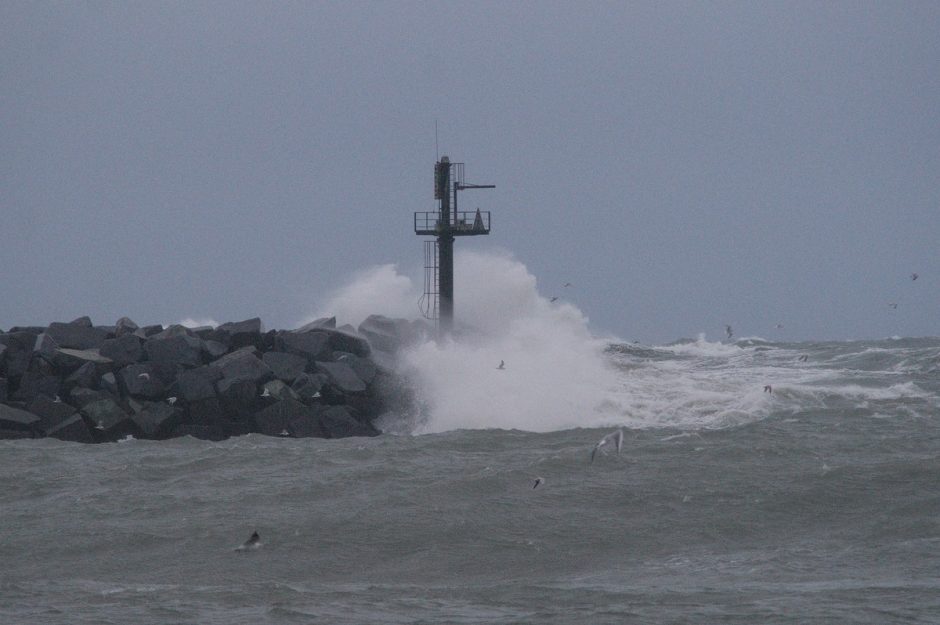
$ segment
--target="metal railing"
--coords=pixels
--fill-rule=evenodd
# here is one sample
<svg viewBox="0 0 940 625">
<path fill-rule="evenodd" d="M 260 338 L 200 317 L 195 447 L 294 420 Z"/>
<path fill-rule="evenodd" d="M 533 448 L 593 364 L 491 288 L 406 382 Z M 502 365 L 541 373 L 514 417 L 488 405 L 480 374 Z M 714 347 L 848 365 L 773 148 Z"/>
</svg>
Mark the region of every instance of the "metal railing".
<svg viewBox="0 0 940 625">
<path fill-rule="evenodd" d="M 459 211 L 452 214 L 451 222 L 447 228 L 443 227 L 440 220 L 440 211 L 414 212 L 414 227 L 417 234 L 435 235 L 445 230 L 449 230 L 452 234 L 461 235 L 490 234 L 490 211 L 475 211 Z"/>
</svg>

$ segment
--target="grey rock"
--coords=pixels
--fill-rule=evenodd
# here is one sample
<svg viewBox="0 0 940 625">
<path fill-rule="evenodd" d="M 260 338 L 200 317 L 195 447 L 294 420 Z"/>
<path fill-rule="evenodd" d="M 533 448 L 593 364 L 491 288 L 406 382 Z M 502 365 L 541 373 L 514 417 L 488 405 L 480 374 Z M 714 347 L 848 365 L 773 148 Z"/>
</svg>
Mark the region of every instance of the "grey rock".
<svg viewBox="0 0 940 625">
<path fill-rule="evenodd" d="M 74 325 L 89 328 L 93 326 L 92 321 L 89 316 L 82 316 L 70 322 L 71 325 Z"/>
<path fill-rule="evenodd" d="M 48 362 L 52 363 L 54 361 L 55 353 L 59 346 L 57 342 L 47 333 L 43 332 L 36 337 L 33 349 L 33 353 L 43 358 Z"/>
<path fill-rule="evenodd" d="M 53 361 L 58 369 L 67 373 L 72 372 L 89 363 L 93 365 L 99 372 L 105 372 L 112 364 L 112 360 L 102 355 L 95 349 L 87 350 L 79 350 L 64 348 L 59 348 L 54 351 Z"/>
<path fill-rule="evenodd" d="M 9 430 L 22 431 L 31 433 L 38 432 L 41 426 L 41 418 L 30 412 L 0 403 L 0 429 Z"/>
<path fill-rule="evenodd" d="M 0 377 L 0 403 L 4 403 L 7 402 L 9 393 L 8 386 L 8 382 L 6 378 Z"/>
<path fill-rule="evenodd" d="M 27 408 L 29 412 L 40 417 L 40 429 L 48 433 L 53 428 L 77 412 L 75 408 L 65 402 L 59 401 L 40 395 L 35 398 L 28 404 Z"/>
<path fill-rule="evenodd" d="M 368 340 L 372 348 L 389 353 L 396 353 L 404 346 L 415 341 L 418 337 L 410 321 L 403 319 L 394 319 L 380 315 L 370 315 L 358 327 L 358 332 Z"/>
<path fill-rule="evenodd" d="M 53 322 L 45 331 L 56 341 L 59 347 L 83 350 L 97 348 L 109 337 L 106 330 L 82 324 Z"/>
<path fill-rule="evenodd" d="M 346 406 L 331 406 L 319 413 L 320 424 L 328 438 L 337 438 L 355 436 L 376 436 L 379 432 L 373 427 L 356 419 Z"/>
<path fill-rule="evenodd" d="M 355 329 L 350 326 L 345 326 L 336 330 L 320 330 L 328 334 L 328 345 L 332 351 L 348 352 L 363 357 L 369 357 L 371 349 L 367 340 L 356 333 Z"/>
<path fill-rule="evenodd" d="M 3 362 L 5 372 L 7 377 L 14 378 L 21 376 L 27 370 L 32 354 L 32 348 L 35 343 L 37 335 L 26 332 L 11 332 L 4 334 L 0 334 L 0 344 L 5 346 Z"/>
<path fill-rule="evenodd" d="M 298 377 L 294 382 L 291 388 L 297 393 L 301 400 L 307 402 L 321 400 L 321 391 L 328 378 L 325 374 L 305 374 Z"/>
<path fill-rule="evenodd" d="M 290 419 L 287 428 L 289 435 L 294 438 L 326 438 L 326 434 L 322 427 L 318 412 L 313 408 L 309 412 L 297 415 Z"/>
<path fill-rule="evenodd" d="M 103 390 L 113 396 L 120 396 L 120 388 L 119 388 L 116 376 L 111 371 L 101 376 L 98 386 Z"/>
<path fill-rule="evenodd" d="M 139 438 L 143 435 L 140 428 L 126 411 L 112 399 L 103 399 L 87 403 L 81 411 L 94 426 L 93 434 L 97 440 L 103 441 L 108 440 L 116 440 L 129 435 Z"/>
<path fill-rule="evenodd" d="M 164 384 L 150 363 L 130 364 L 122 369 L 119 373 L 123 387 L 128 395 L 141 398 L 156 399 L 162 397 L 166 390 Z"/>
<path fill-rule="evenodd" d="M 63 420 L 47 431 L 47 436 L 64 441 L 82 443 L 94 443 L 95 439 L 83 418 L 79 414 L 75 413 Z"/>
<path fill-rule="evenodd" d="M 126 333 L 114 339 L 105 340 L 102 344 L 100 350 L 100 355 L 113 361 L 117 367 L 123 367 L 130 364 L 138 362 L 143 358 L 143 351 L 140 338 L 132 333 Z"/>
<path fill-rule="evenodd" d="M 73 406 L 80 409 L 92 402 L 105 399 L 112 399 L 115 397 L 104 391 L 91 389 L 86 387 L 74 387 L 69 394 L 68 403 Z"/>
<path fill-rule="evenodd" d="M 307 360 L 305 357 L 290 353 L 274 351 L 270 351 L 263 354 L 262 358 L 263 362 L 269 366 L 275 377 L 289 384 L 293 382 L 297 377 L 303 373 L 307 365 Z"/>
<path fill-rule="evenodd" d="M 332 317 L 326 317 L 317 319 L 302 326 L 293 332 L 301 333 L 319 329 L 336 329 L 336 316 Z"/>
<path fill-rule="evenodd" d="M 254 419 L 259 432 L 269 436 L 281 436 L 283 431 L 288 431 L 289 424 L 294 420 L 306 417 L 311 418 L 316 418 L 316 409 L 305 405 L 293 399 L 287 399 L 282 401 L 278 401 L 256 413 Z"/>
<path fill-rule="evenodd" d="M 163 402 L 143 402 L 141 409 L 131 417 L 140 429 L 143 437 L 150 439 L 164 439 L 170 436 L 174 429 L 182 423 L 184 412 L 178 407 L 169 405 Z"/>
<path fill-rule="evenodd" d="M 377 373 L 376 365 L 369 359 L 360 357 L 354 354 L 343 352 L 334 352 L 334 361 L 348 365 L 366 385 L 371 384 Z"/>
<path fill-rule="evenodd" d="M 50 397 L 54 397 L 60 393 L 61 387 L 61 382 L 59 377 L 43 372 L 28 370 L 21 376 L 19 386 L 13 395 L 13 399 L 27 403 L 31 401 L 40 394 Z"/>
<path fill-rule="evenodd" d="M 282 332 L 277 335 L 275 341 L 276 350 L 301 356 L 307 359 L 308 364 L 312 364 L 317 360 L 324 360 L 330 357 L 332 350 L 329 345 L 329 337 L 325 332 L 311 331 L 302 333 L 294 332 Z"/>
<path fill-rule="evenodd" d="M 267 393 L 268 395 L 276 400 L 290 399 L 299 401 L 300 399 L 297 393 L 293 390 L 281 380 L 275 379 L 264 384 L 263 388 Z"/>
<path fill-rule="evenodd" d="M 211 365 L 220 369 L 224 378 L 232 380 L 249 380 L 257 384 L 262 383 L 274 377 L 271 369 L 256 355 L 256 351 L 249 346 L 230 353 L 214 361 Z"/>
<path fill-rule="evenodd" d="M 202 340 L 187 334 L 171 332 L 174 328 L 183 326 L 175 326 L 162 333 L 149 338 L 144 345 L 144 350 L 150 361 L 168 363 L 188 367 L 202 366 Z"/>
<path fill-rule="evenodd" d="M 316 371 L 326 374 L 331 384 L 337 387 L 342 393 L 360 393 L 366 390 L 367 386 L 365 382 L 360 378 L 350 366 L 342 362 L 316 362 Z"/>
<path fill-rule="evenodd" d="M 163 332 L 164 329 L 162 325 L 152 325 L 139 328 L 132 333 L 142 339 L 147 339 L 160 333 Z"/>
<path fill-rule="evenodd" d="M 78 387 L 92 388 L 96 382 L 103 373 L 99 372 L 94 362 L 86 362 L 77 369 L 65 379 L 65 385 L 67 388 Z"/>
<path fill-rule="evenodd" d="M 178 379 L 178 390 L 181 397 L 188 402 L 216 397 L 216 390 L 215 383 L 222 379 L 222 373 L 220 369 L 212 364 L 181 372 Z"/>
<path fill-rule="evenodd" d="M 229 345 L 231 349 L 236 349 L 247 346 L 254 346 L 260 349 L 263 348 L 262 334 L 264 331 L 260 318 L 255 317 L 244 321 L 224 323 L 216 328 L 215 335 L 219 341 Z"/>
<path fill-rule="evenodd" d="M 127 334 L 132 334 L 139 329 L 139 326 L 132 320 L 127 317 L 122 317 L 115 323 L 115 335 L 117 339 Z"/>
<path fill-rule="evenodd" d="M 213 340 L 204 340 L 203 344 L 203 348 L 210 361 L 216 360 L 224 355 L 228 352 L 228 347 L 226 344 Z"/>
</svg>

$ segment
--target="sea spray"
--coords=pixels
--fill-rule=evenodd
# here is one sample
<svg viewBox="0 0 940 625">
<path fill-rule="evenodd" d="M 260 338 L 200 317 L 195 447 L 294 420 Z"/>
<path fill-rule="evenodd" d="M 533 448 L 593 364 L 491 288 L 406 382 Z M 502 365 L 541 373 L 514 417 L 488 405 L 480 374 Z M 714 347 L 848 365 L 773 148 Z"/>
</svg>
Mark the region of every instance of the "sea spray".
<svg viewBox="0 0 940 625">
<path fill-rule="evenodd" d="M 415 431 L 423 433 L 465 428 L 493 428 L 547 431 L 612 422 L 610 416 L 598 412 L 605 395 L 616 387 L 617 376 L 603 352 L 607 342 L 591 336 L 586 316 L 571 302 L 552 303 L 538 292 L 536 279 L 523 264 L 506 253 L 463 252 L 456 255 L 455 283 L 456 330 L 452 336 L 411 346 L 400 355 L 401 373 L 414 383 L 417 400 L 424 412 Z M 340 320 L 357 324 L 372 313 L 415 318 L 420 295 L 411 279 L 398 273 L 394 265 L 384 265 L 358 273 L 351 283 L 334 292 L 318 315 L 336 315 Z"/>
</svg>

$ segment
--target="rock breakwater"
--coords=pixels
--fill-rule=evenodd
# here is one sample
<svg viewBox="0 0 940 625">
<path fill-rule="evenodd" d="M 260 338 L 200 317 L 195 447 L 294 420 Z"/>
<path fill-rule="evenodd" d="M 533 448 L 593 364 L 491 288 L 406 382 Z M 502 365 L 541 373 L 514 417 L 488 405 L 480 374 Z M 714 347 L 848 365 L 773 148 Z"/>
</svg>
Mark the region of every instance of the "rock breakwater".
<svg viewBox="0 0 940 625">
<path fill-rule="evenodd" d="M 372 436 L 380 433 L 375 421 L 407 409 L 408 394 L 391 367 L 399 347 L 427 334 L 428 328 L 420 323 L 371 316 L 357 328 L 336 325 L 335 317 L 321 319 L 294 330 L 265 330 L 259 318 L 202 328 L 157 325 L 140 327 L 126 316 L 111 326 L 95 326 L 88 317 L 41 327 L 16 327 L 0 334 L 0 439 L 47 437 L 86 443 L 115 441 L 123 438 L 162 439 L 188 435 L 214 441 L 250 433 L 290 437 L 323 437 Z"/>
</svg>

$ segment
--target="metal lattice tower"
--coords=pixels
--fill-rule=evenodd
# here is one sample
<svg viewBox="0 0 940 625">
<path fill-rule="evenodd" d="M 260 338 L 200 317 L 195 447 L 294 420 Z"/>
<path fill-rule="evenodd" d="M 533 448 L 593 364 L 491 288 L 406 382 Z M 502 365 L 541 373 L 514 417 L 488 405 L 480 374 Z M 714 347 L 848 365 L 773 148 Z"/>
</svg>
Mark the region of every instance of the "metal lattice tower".
<svg viewBox="0 0 940 625">
<path fill-rule="evenodd" d="M 453 245 L 456 236 L 488 235 L 490 231 L 490 211 L 458 211 L 458 191 L 473 189 L 492 189 L 496 185 L 481 185 L 469 184 L 464 181 L 464 163 L 450 163 L 448 156 L 443 156 L 435 165 L 434 185 L 435 199 L 439 201 L 439 209 L 435 211 L 414 213 L 415 234 L 435 236 L 436 241 L 425 241 L 425 291 L 422 300 L 422 311 L 427 318 L 437 320 L 440 334 L 448 334 L 452 331 L 454 314 Z"/>
</svg>

